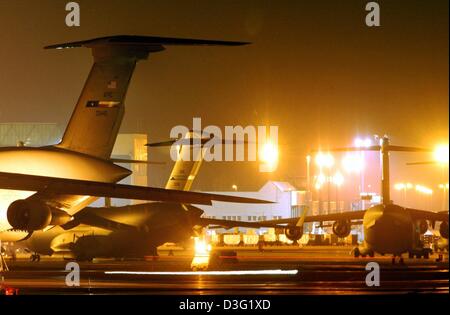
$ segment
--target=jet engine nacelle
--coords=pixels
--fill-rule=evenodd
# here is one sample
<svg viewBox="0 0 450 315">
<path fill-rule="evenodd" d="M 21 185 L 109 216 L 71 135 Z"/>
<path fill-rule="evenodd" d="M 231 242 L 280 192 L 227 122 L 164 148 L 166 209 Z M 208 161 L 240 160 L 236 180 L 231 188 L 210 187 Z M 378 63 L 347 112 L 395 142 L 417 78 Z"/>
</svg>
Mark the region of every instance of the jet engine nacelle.
<svg viewBox="0 0 450 315">
<path fill-rule="evenodd" d="M 295 227 L 289 227 L 285 228 L 285 234 L 288 239 L 294 242 L 299 240 L 302 237 L 303 233 L 303 227 L 299 227 L 293 226 Z"/>
<path fill-rule="evenodd" d="M 425 234 L 427 232 L 429 225 L 428 227 L 428 222 L 426 220 L 422 220 L 418 222 L 418 230 L 419 234 Z"/>
<path fill-rule="evenodd" d="M 351 230 L 351 223 L 347 220 L 338 220 L 333 223 L 332 230 L 334 234 L 341 238 L 347 237 L 350 234 Z"/>
<path fill-rule="evenodd" d="M 9 223 L 14 229 L 30 231 L 42 230 L 43 229 L 50 225 L 60 225 L 68 222 L 73 218 L 68 214 L 61 210 L 49 207 L 49 206 L 42 202 L 25 200 L 17 200 L 11 203 L 7 211 L 7 218 Z"/>
<path fill-rule="evenodd" d="M 439 229 L 441 237 L 448 239 L 449 237 L 449 227 L 448 222 L 444 221 L 440 224 L 440 228 Z"/>
</svg>

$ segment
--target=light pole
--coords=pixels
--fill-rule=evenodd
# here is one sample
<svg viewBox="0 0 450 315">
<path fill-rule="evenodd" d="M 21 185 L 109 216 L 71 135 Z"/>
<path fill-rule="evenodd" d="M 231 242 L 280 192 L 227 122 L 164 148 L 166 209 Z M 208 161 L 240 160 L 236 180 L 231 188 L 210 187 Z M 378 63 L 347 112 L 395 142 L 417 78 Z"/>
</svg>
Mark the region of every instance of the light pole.
<svg viewBox="0 0 450 315">
<path fill-rule="evenodd" d="M 310 171 L 311 157 L 312 156 L 308 155 L 306 157 L 307 170 L 306 168 L 307 176 L 307 199 L 306 203 L 311 210 L 312 206 L 312 200 L 311 181 L 311 175 Z"/>
<path fill-rule="evenodd" d="M 431 203 L 428 205 L 431 210 L 432 206 L 432 200 L 433 190 L 425 186 L 421 185 L 416 185 L 415 188 L 415 190 L 421 194 L 426 197 L 427 196 L 431 198 L 428 201 L 426 198 L 426 203 Z"/>
<path fill-rule="evenodd" d="M 306 156 L 307 168 L 307 191 L 309 192 L 311 191 L 310 180 L 310 168 L 311 156 L 309 155 Z"/>
<path fill-rule="evenodd" d="M 449 183 L 445 183 L 447 184 L 439 184 L 438 188 L 443 190 L 442 207 L 442 209 L 443 211 L 448 210 L 447 201 L 449 200 L 447 199 L 448 197 Z"/>
<path fill-rule="evenodd" d="M 320 152 L 316 155 L 315 160 L 316 164 L 319 168 L 321 175 L 323 175 L 322 170 L 324 167 L 327 171 L 326 178 L 327 184 L 328 182 L 327 188 L 328 192 L 327 209 L 328 207 L 327 212 L 331 211 L 330 210 L 330 179 L 329 181 L 330 175 L 330 171 L 334 164 L 334 158 L 331 153 L 322 153 Z"/>
<path fill-rule="evenodd" d="M 413 185 L 410 183 L 398 183 L 394 185 L 394 189 L 398 191 L 402 191 L 403 193 L 403 206 L 407 207 L 407 201 L 406 203 L 407 197 L 407 190 L 409 190 L 413 188 Z"/>
<path fill-rule="evenodd" d="M 359 175 L 360 183 L 358 186 L 358 200 L 360 200 L 361 199 L 362 189 L 361 185 L 363 181 L 361 181 L 361 177 L 362 171 L 364 168 L 364 160 L 362 156 L 357 152 L 352 152 L 350 153 L 346 153 L 343 158 L 342 161 L 342 166 L 346 173 L 351 174 L 356 174 L 358 177 Z"/>
<path fill-rule="evenodd" d="M 336 186 L 336 208 L 337 212 L 340 212 L 339 201 L 339 189 L 342 184 L 343 184 L 344 180 L 344 178 L 342 174 L 338 171 L 333 177 L 333 182 Z"/>
<path fill-rule="evenodd" d="M 367 148 L 371 146 L 372 145 L 372 141 L 371 139 L 367 137 L 364 139 L 358 138 L 354 139 L 354 143 L 355 147 L 360 148 Z M 360 168 L 360 197 L 362 192 L 363 194 L 365 190 L 365 175 L 364 168 Z M 360 156 L 364 164 L 365 158 L 365 152 L 366 151 L 362 150 L 360 152 Z M 361 202 L 363 211 L 365 208 L 365 201 L 364 198 Z"/>
</svg>

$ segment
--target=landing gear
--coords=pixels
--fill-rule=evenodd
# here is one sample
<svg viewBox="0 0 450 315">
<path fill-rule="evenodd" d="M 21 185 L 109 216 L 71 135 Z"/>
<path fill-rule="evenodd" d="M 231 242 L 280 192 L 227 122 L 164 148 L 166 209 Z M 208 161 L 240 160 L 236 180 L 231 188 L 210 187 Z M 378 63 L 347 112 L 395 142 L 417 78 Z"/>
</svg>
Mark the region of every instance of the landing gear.
<svg viewBox="0 0 450 315">
<path fill-rule="evenodd" d="M 404 260 L 402 256 L 401 255 L 397 257 L 399 257 L 399 263 L 400 265 L 404 265 Z M 392 264 L 395 265 L 396 263 L 396 257 L 398 256 L 394 255 L 393 254 L 392 260 Z"/>
<path fill-rule="evenodd" d="M 358 247 L 355 247 L 353 250 L 353 254 L 355 258 L 361 257 L 365 258 L 367 255 L 371 257 L 374 257 L 375 255 L 374 251 L 370 249 L 363 247 L 362 250 Z"/>
<path fill-rule="evenodd" d="M 35 262 L 39 262 L 41 258 L 39 254 L 35 253 L 30 256 L 30 261 Z"/>
<path fill-rule="evenodd" d="M 93 257 L 90 257 L 86 255 L 77 255 L 75 258 L 77 262 L 89 262 L 87 263 L 93 262 Z"/>
<path fill-rule="evenodd" d="M 418 248 L 420 249 L 413 250 L 408 253 L 408 257 L 411 259 L 415 258 L 419 259 L 423 257 L 425 259 L 429 259 L 430 255 L 431 253 L 432 255 L 432 250 L 429 248 Z"/>
</svg>

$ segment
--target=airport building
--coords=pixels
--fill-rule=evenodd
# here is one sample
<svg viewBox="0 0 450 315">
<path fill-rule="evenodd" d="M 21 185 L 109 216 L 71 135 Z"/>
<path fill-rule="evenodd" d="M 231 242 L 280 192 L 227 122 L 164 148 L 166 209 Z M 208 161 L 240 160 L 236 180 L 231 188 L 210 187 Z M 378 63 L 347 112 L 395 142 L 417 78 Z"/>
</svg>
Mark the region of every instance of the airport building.
<svg viewBox="0 0 450 315">
<path fill-rule="evenodd" d="M 261 199 L 274 202 L 269 204 L 243 204 L 235 203 L 213 202 L 212 206 L 198 205 L 196 206 L 205 211 L 204 217 L 216 219 L 244 221 L 253 222 L 299 217 L 306 211 L 308 215 L 315 215 L 342 212 L 343 208 L 344 202 L 329 201 L 312 201 L 310 193 L 305 190 L 299 190 L 288 182 L 272 181 L 268 181 L 258 192 L 242 192 L 238 191 L 218 192 L 210 192 L 216 194 L 223 194 L 241 197 Z M 325 234 L 324 229 L 318 227 L 312 223 L 306 223 L 304 227 L 304 233 L 317 234 Z M 353 233 L 357 234 L 359 239 L 363 239 L 362 229 L 354 228 Z M 243 228 L 237 228 L 234 230 L 244 233 L 249 229 Z M 217 229 L 218 234 L 225 232 L 225 229 Z M 259 229 L 260 234 L 266 232 L 267 229 Z M 342 206 L 338 207 L 339 203 Z"/>
<path fill-rule="evenodd" d="M 240 192 L 236 191 L 226 192 L 211 192 L 215 194 L 222 194 L 243 197 L 253 198 L 270 201 L 274 203 L 262 204 L 233 204 L 221 202 L 214 202 L 212 206 L 197 206 L 205 211 L 205 216 L 209 218 L 254 222 L 277 219 L 295 217 L 299 216 L 306 208 L 308 203 L 306 191 L 300 191 L 290 184 L 286 182 L 268 181 L 258 192 Z"/>
</svg>

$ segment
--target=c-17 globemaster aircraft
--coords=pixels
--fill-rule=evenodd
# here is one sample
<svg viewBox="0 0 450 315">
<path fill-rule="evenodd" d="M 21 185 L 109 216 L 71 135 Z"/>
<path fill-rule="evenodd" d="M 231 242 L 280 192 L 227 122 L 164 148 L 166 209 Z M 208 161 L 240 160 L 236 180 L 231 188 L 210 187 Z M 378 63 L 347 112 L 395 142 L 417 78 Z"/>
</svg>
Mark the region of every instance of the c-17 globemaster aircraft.
<svg viewBox="0 0 450 315">
<path fill-rule="evenodd" d="M 167 45 L 209 45 L 236 46 L 246 44 L 239 42 L 136 36 L 112 36 L 83 41 L 48 46 L 47 49 L 62 49 L 78 47 L 87 47 L 92 49 L 94 63 L 68 125 L 61 142 L 56 145 L 38 148 L 20 147 L 0 148 L 0 189 L 10 190 L 10 198 L 4 208 L 0 208 L 0 231 L 26 231 L 29 237 L 36 231 L 46 231 L 55 226 L 65 226 L 74 220 L 74 215 L 99 197 L 108 197 L 181 203 L 186 204 L 211 204 L 213 200 L 226 202 L 267 203 L 261 200 L 195 192 L 116 184 L 122 179 L 130 175 L 130 171 L 115 164 L 110 157 L 124 113 L 124 102 L 129 83 L 137 61 L 146 59 L 149 54 L 163 51 Z M 22 233 L 1 233 L 8 236 L 8 241 L 16 241 L 20 239 L 10 239 L 11 234 L 20 237 Z"/>
<path fill-rule="evenodd" d="M 420 244 L 419 235 L 425 233 L 429 220 L 432 226 L 440 220 L 440 235 L 448 240 L 448 212 L 438 213 L 405 208 L 391 203 L 389 191 L 389 151 L 430 151 L 421 149 L 395 146 L 390 145 L 388 137 L 382 137 L 379 145 L 366 149 L 380 151 L 382 176 L 382 204 L 360 211 L 352 211 L 336 214 L 309 216 L 305 213 L 299 218 L 295 218 L 257 222 L 232 221 L 201 218 L 202 210 L 188 204 L 209 204 L 212 200 L 238 202 L 262 202 L 258 200 L 151 188 L 121 185 L 89 180 L 62 179 L 27 175 L 0 173 L 0 188 L 38 191 L 26 200 L 19 200 L 11 204 L 8 210 L 8 220 L 14 228 L 30 232 L 58 225 L 65 229 L 79 229 L 87 225 L 91 226 L 84 232 L 97 233 L 107 231 L 107 237 L 81 237 L 77 242 L 72 241 L 71 247 L 78 256 L 88 258 L 113 255 L 126 256 L 129 248 L 130 254 L 141 252 L 143 246 L 154 253 L 154 246 L 169 241 L 177 241 L 191 235 L 193 228 L 211 225 L 226 227 L 283 227 L 289 239 L 295 241 L 300 239 L 303 233 L 303 222 L 323 222 L 334 221 L 333 231 L 339 238 L 349 235 L 352 225 L 363 224 L 365 237 L 364 244 L 354 250 L 355 255 L 393 254 L 395 263 L 395 257 L 407 252 L 412 256 L 427 256 L 428 252 Z M 93 68 L 102 69 L 105 56 L 110 64 L 112 60 L 121 65 L 124 60 L 138 60 L 143 47 L 147 47 L 147 52 L 159 50 L 154 47 L 163 44 L 220 44 L 216 42 L 157 38 L 127 37 L 122 36 L 53 46 L 52 48 L 64 48 L 84 46 L 93 48 L 96 63 Z M 84 141 L 69 141 L 66 134 L 76 138 L 76 133 L 66 131 L 63 141 L 60 145 L 42 151 L 60 150 L 67 155 L 70 151 L 70 159 L 86 158 L 92 166 L 85 176 L 102 176 L 93 169 L 107 166 L 113 170 L 119 179 L 128 175 L 129 171 L 114 165 L 108 159 L 112 147 L 108 149 L 109 154 L 86 156 Z M 77 212 L 94 199 L 88 196 L 126 198 L 178 203 L 169 205 L 165 203 L 153 203 L 117 208 L 90 208 Z M 77 108 L 95 109 L 95 117 L 109 115 L 105 109 L 113 109 L 121 105 L 123 101 L 87 101 L 85 107 L 81 100 L 86 101 L 83 94 L 68 127 L 77 118 Z M 176 180 L 178 175 L 185 175 L 189 173 L 177 174 L 175 168 L 167 188 L 188 189 L 190 184 L 189 177 L 181 181 Z M 110 89 L 117 89 L 117 76 L 109 80 L 103 79 L 104 84 Z M 135 240 L 147 240 L 134 242 L 134 246 L 130 246 L 130 235 L 136 236 Z M 90 252 L 95 247 L 102 247 L 107 252 Z M 338 151 L 354 151 L 362 148 L 346 148 Z M 57 244 L 66 244 L 66 234 Z M 78 178 L 76 170 L 72 171 L 71 178 Z M 81 157 L 76 155 L 72 150 L 80 150 Z M 100 98 L 114 95 L 105 92 Z M 32 166 L 33 158 L 26 161 Z M 79 164 L 80 170 L 86 169 Z M 79 237 L 72 235 L 73 240 Z"/>
<path fill-rule="evenodd" d="M 326 222 L 333 221 L 332 230 L 339 237 L 345 237 L 350 234 L 352 226 L 362 224 L 364 231 L 364 241 L 362 245 L 355 248 L 353 252 L 355 257 L 364 256 L 374 256 L 375 252 L 383 255 L 388 254 L 393 254 L 392 262 L 395 263 L 395 258 L 400 256 L 400 262 L 403 263 L 402 253 L 408 253 L 410 257 L 429 257 L 430 251 L 421 244 L 420 238 L 428 229 L 430 224 L 434 229 L 436 222 L 441 222 L 439 229 L 441 237 L 448 240 L 449 228 L 448 224 L 449 218 L 449 211 L 439 212 L 433 212 L 408 208 L 394 204 L 390 197 L 390 180 L 389 155 L 391 151 L 408 152 L 432 152 L 433 150 L 425 148 L 410 147 L 391 145 L 388 136 L 379 138 L 379 145 L 364 148 L 356 147 L 331 149 L 338 152 L 370 150 L 380 152 L 381 186 L 381 193 L 382 203 L 360 211 L 347 211 L 342 213 L 312 216 L 306 216 L 304 222 Z M 282 219 L 269 222 L 271 223 L 293 225 L 297 219 Z M 303 231 L 299 229 L 292 230 L 297 237 L 301 237 Z"/>
</svg>

